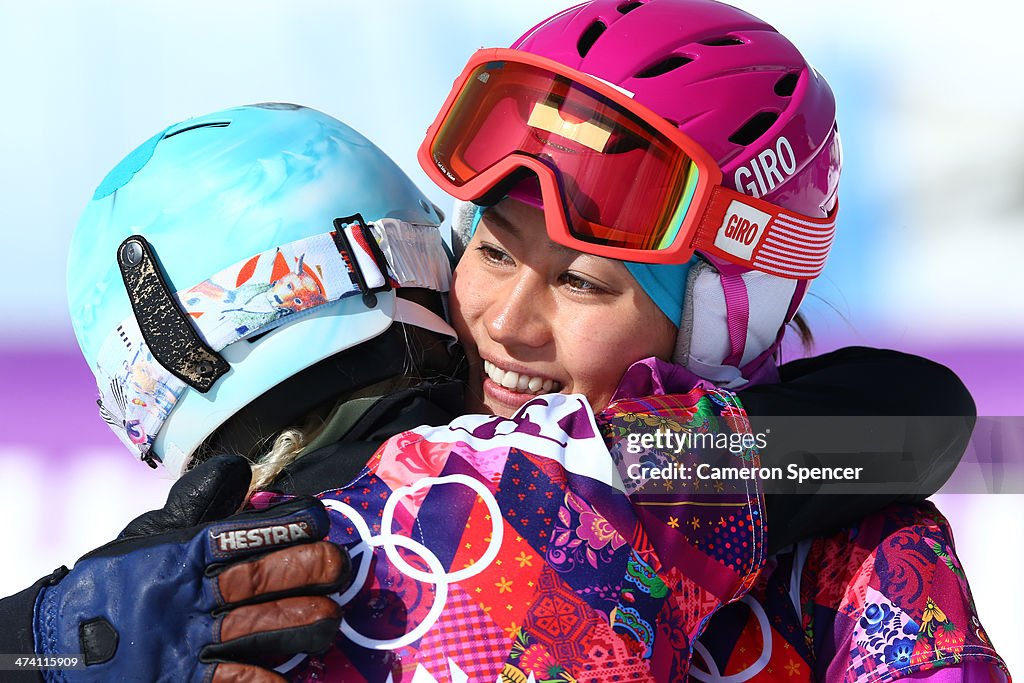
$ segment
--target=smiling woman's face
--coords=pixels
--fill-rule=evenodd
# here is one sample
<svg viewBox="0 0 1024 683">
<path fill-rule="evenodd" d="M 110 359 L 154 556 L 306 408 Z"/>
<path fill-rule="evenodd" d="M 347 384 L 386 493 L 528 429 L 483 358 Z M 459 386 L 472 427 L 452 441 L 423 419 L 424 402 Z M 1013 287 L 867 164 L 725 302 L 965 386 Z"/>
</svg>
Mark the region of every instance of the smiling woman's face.
<svg viewBox="0 0 1024 683">
<path fill-rule="evenodd" d="M 607 405 L 625 370 L 634 362 L 652 356 L 670 358 L 677 331 L 620 262 L 577 252 L 551 242 L 546 234 L 542 210 L 507 198 L 485 213 L 456 270 L 452 295 L 453 323 L 470 361 L 466 410 L 508 417 L 533 395 L 553 392 L 584 394 L 597 412 Z"/>
</svg>

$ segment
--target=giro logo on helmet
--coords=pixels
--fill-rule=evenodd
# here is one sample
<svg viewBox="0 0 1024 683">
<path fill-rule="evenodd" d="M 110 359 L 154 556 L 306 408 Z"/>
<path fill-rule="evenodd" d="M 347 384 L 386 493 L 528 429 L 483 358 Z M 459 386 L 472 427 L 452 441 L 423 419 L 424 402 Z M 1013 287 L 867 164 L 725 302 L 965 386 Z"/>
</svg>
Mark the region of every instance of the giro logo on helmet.
<svg viewBox="0 0 1024 683">
<path fill-rule="evenodd" d="M 228 552 L 261 548 L 266 548 L 311 538 L 309 528 L 306 522 L 275 525 L 261 528 L 229 530 L 212 535 L 216 548 L 221 552 Z"/>
<path fill-rule="evenodd" d="M 772 216 L 735 200 L 730 203 L 715 239 L 715 246 L 733 255 L 749 261 L 752 257 L 752 253 Z"/>
<path fill-rule="evenodd" d="M 775 142 L 774 146 L 766 148 L 752 158 L 747 165 L 738 167 L 733 175 L 736 189 L 757 198 L 761 198 L 773 190 L 796 171 L 796 156 L 790 143 L 786 137 L 780 136 Z"/>
</svg>

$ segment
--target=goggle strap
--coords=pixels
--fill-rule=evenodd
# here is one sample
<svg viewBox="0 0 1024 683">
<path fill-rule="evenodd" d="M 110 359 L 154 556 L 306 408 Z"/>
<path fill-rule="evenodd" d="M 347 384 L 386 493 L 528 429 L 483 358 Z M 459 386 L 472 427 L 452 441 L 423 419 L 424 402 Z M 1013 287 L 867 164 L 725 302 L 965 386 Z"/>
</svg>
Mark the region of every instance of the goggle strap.
<svg viewBox="0 0 1024 683">
<path fill-rule="evenodd" d="M 413 225 L 386 218 L 377 224 L 345 223 L 347 248 L 339 248 L 338 230 L 303 238 L 265 251 L 238 262 L 198 284 L 171 294 L 201 340 L 215 353 L 233 343 L 261 335 L 339 299 L 366 293 L 376 283 L 381 289 L 413 285 L 447 292 L 450 282 L 450 268 L 437 227 Z M 106 337 L 96 360 L 101 415 L 128 446 L 137 450 L 143 458 L 148 458 L 155 438 L 187 384 L 163 366 L 152 352 L 134 314 L 125 319 Z M 414 238 L 412 245 L 403 243 L 409 236 Z"/>
<path fill-rule="evenodd" d="M 446 292 L 450 289 L 452 274 L 450 260 L 439 231 L 435 226 L 410 223 L 391 218 L 384 218 L 370 223 L 369 228 L 375 238 L 373 242 L 381 251 L 387 264 L 389 278 L 396 287 L 414 287 Z"/>
<path fill-rule="evenodd" d="M 695 249 L 752 269 L 789 279 L 809 280 L 820 276 L 834 237 L 838 204 L 826 218 L 816 218 L 786 211 L 769 202 L 748 196 L 728 188 L 717 186 L 712 192 L 711 199 L 699 225 L 691 246 Z"/>
</svg>

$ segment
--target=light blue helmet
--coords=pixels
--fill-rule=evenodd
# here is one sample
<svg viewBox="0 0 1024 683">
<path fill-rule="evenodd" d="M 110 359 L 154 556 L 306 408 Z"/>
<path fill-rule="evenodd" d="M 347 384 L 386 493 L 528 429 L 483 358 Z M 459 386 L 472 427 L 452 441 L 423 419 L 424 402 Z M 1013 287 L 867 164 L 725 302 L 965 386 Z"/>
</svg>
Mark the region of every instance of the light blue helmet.
<svg viewBox="0 0 1024 683">
<path fill-rule="evenodd" d="M 122 440 L 148 462 L 161 461 L 175 476 L 183 472 L 197 447 L 231 418 L 270 389 L 345 350 L 382 335 L 396 319 L 448 333 L 444 319 L 395 295 L 395 287 L 408 286 L 447 291 L 451 268 L 437 230 L 443 216 L 392 161 L 370 141 L 341 122 L 315 110 L 288 104 L 261 104 L 225 110 L 172 125 L 149 139 L 120 162 L 101 183 L 79 221 L 70 248 L 68 274 L 69 308 L 78 342 L 98 381 L 101 413 Z"/>
</svg>

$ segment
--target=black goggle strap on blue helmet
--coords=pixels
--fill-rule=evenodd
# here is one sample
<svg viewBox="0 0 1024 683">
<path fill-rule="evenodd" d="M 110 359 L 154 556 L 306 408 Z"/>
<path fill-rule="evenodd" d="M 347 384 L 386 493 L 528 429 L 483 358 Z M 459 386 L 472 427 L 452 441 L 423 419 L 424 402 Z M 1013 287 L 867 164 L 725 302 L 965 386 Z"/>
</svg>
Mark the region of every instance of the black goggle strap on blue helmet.
<svg viewBox="0 0 1024 683">
<path fill-rule="evenodd" d="M 231 368 L 218 352 L 229 344 L 265 333 L 302 315 L 348 296 L 362 295 L 367 306 L 376 306 L 376 293 L 399 287 L 419 287 L 447 293 L 451 280 L 450 264 L 437 227 L 385 218 L 369 225 L 359 216 L 335 220 L 335 230 L 291 242 L 240 261 L 192 287 L 172 294 L 158 264 L 155 250 L 140 236 L 132 236 L 119 246 L 117 259 L 134 312 L 111 332 L 103 343 L 97 361 L 100 414 L 126 444 L 154 467 L 150 451 L 157 434 L 181 395 L 188 386 L 205 394 Z"/>
</svg>

